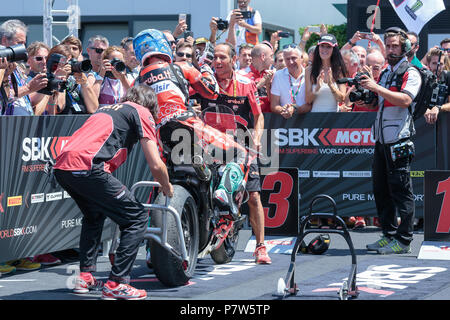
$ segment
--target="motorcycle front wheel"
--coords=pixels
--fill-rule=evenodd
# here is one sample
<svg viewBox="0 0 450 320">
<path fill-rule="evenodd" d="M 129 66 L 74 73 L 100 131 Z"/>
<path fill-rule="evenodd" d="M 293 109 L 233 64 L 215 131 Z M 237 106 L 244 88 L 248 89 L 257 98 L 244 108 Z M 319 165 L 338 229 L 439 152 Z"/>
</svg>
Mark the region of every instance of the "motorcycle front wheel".
<svg viewBox="0 0 450 320">
<path fill-rule="evenodd" d="M 236 246 L 238 241 L 239 231 L 240 230 L 236 230 L 236 224 L 226 238 L 220 247 L 210 252 L 211 257 L 216 264 L 225 264 L 231 262 L 235 254 Z"/>
<path fill-rule="evenodd" d="M 175 209 L 181 216 L 181 221 L 188 259 L 188 265 L 187 269 L 183 268 L 182 262 L 170 252 L 164 248 L 157 242 L 153 240 L 149 240 L 149 244 L 154 272 L 159 280 L 165 285 L 171 287 L 185 285 L 194 274 L 197 262 L 199 239 L 199 232 L 197 206 L 195 201 L 191 194 L 183 187 L 179 185 L 174 185 L 174 195 L 170 200 L 169 205 Z M 150 226 L 161 228 L 163 215 L 166 214 L 166 221 L 168 230 L 167 241 L 175 250 L 181 253 L 177 229 L 175 220 L 170 214 L 162 212 L 158 210 L 154 210 L 151 215 Z M 165 205 L 165 197 L 161 192 L 157 197 L 154 204 Z"/>
</svg>

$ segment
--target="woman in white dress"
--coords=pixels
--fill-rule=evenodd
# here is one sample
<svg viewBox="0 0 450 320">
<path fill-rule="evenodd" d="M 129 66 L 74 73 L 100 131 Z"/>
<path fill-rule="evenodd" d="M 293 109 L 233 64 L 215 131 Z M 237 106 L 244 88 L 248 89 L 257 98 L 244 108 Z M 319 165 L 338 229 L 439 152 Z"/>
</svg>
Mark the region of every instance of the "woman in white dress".
<svg viewBox="0 0 450 320">
<path fill-rule="evenodd" d="M 332 34 L 324 34 L 321 37 L 314 51 L 313 63 L 305 70 L 305 76 L 306 102 L 312 104 L 312 108 L 310 112 L 335 112 L 339 111 L 339 103 L 343 102 L 345 98 L 346 88 L 346 84 L 337 84 L 335 80 L 345 77 L 347 73 L 344 61 L 340 53 L 336 39 Z"/>
</svg>

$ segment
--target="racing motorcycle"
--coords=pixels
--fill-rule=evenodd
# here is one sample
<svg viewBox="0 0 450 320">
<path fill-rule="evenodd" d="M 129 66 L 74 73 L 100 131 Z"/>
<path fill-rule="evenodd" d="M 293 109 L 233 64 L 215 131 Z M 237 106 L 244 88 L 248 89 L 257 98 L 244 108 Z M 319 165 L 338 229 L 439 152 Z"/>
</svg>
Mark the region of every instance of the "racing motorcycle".
<svg viewBox="0 0 450 320">
<path fill-rule="evenodd" d="M 149 227 L 146 233 L 147 245 L 147 263 L 153 270 L 159 280 L 165 285 L 171 287 L 185 285 L 194 274 L 198 259 L 210 255 L 215 264 L 225 264 L 233 260 L 240 231 L 246 218 L 240 214 L 239 207 L 248 200 L 248 193 L 245 189 L 251 162 L 260 154 L 251 147 L 251 136 L 246 127 L 236 123 L 233 111 L 227 106 L 220 105 L 205 109 L 198 118 L 192 110 L 177 117 L 177 120 L 163 126 L 159 131 L 159 138 L 168 134 L 171 138 L 169 142 L 161 140 L 170 180 L 174 188 L 174 196 L 169 199 L 159 192 L 150 204 L 145 205 L 150 211 Z M 235 169 L 239 162 L 242 169 L 242 182 L 233 191 L 228 181 L 225 186 L 228 193 L 228 201 L 218 201 L 215 193 L 223 184 L 222 176 L 236 173 L 228 163 L 230 159 L 234 160 L 233 164 Z M 194 139 L 189 143 L 180 143 L 181 140 L 173 141 L 177 129 L 181 129 L 179 137 Z M 156 182 L 138 182 L 129 191 L 134 192 L 136 188 L 143 186 L 158 186 Z M 179 158 L 174 154 L 178 152 L 177 146 L 186 146 L 190 148 L 183 148 Z M 112 244 L 112 252 L 116 245 Z"/>
</svg>

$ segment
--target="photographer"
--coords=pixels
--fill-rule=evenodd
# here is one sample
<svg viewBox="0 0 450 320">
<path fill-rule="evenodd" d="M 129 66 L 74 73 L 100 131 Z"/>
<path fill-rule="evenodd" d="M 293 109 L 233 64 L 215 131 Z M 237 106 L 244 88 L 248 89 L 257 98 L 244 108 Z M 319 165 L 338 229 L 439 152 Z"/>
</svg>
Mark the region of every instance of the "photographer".
<svg viewBox="0 0 450 320">
<path fill-rule="evenodd" d="M 259 42 L 258 37 L 262 30 L 262 19 L 260 14 L 258 10 L 253 10 L 249 5 L 251 0 L 238 0 L 238 10 L 232 10 L 228 15 L 227 19 L 230 23 L 229 29 L 229 34 L 234 33 L 236 40 L 235 47 L 237 48 L 243 43 L 250 43 L 255 45 Z M 237 21 L 236 25 L 231 26 L 231 17 L 237 11 L 241 12 L 239 19 Z M 249 13 L 250 17 L 243 17 L 242 12 Z"/>
<path fill-rule="evenodd" d="M 439 113 L 443 111 L 448 112 L 450 111 L 450 72 L 444 70 L 445 62 L 446 58 L 444 52 L 436 48 L 432 48 L 427 57 L 427 64 L 429 67 L 430 71 L 437 75 L 438 83 L 445 85 L 447 90 L 446 90 L 444 104 L 435 106 L 431 109 L 427 110 L 424 115 L 426 122 L 430 124 L 434 124 L 437 120 Z"/>
<path fill-rule="evenodd" d="M 379 97 L 374 101 L 378 102 L 379 109 L 372 130 L 376 141 L 372 169 L 373 189 L 378 216 L 381 224 L 382 232 L 381 239 L 367 246 L 368 251 L 375 251 L 381 254 L 398 254 L 410 252 L 413 238 L 413 225 L 415 208 L 413 190 L 410 172 L 410 167 L 414 152 L 414 146 L 410 139 L 415 133 L 412 111 L 414 107 L 413 100 L 418 94 L 421 87 L 421 77 L 419 71 L 407 61 L 407 54 L 411 48 L 407 34 L 399 28 L 394 27 L 387 29 L 384 37 L 388 66 L 381 75 L 378 84 L 373 78 L 371 74 L 362 76 L 361 84 L 363 88 L 373 92 Z M 399 69 L 402 70 L 406 70 L 402 76 L 397 73 Z M 397 211 L 401 219 L 400 226 L 396 216 Z"/>
<path fill-rule="evenodd" d="M 127 79 L 125 72 L 126 67 L 124 61 L 123 49 L 116 46 L 111 46 L 105 50 L 102 56 L 102 64 L 98 74 L 98 76 L 94 85 L 94 90 L 97 94 L 99 105 L 102 106 L 110 104 L 118 103 L 130 87 L 130 85 Z"/>
<path fill-rule="evenodd" d="M 43 92 L 50 96 L 46 109 L 49 114 L 81 114 L 94 113 L 98 108 L 98 101 L 85 73 L 81 72 L 73 72 L 71 63 L 68 63 L 72 58 L 70 49 L 65 45 L 57 45 L 51 49 L 47 59 L 47 68 L 50 87 L 44 88 Z M 56 85 L 59 89 L 53 89 Z"/>
<path fill-rule="evenodd" d="M 10 115 L 34 115 L 34 111 L 30 99 L 29 94 L 37 91 L 46 86 L 45 76 L 36 77 L 27 83 L 27 78 L 24 64 L 12 62 L 9 65 L 3 79 L 4 85 L 3 87 L 9 99 L 7 109 L 4 113 Z M 21 44 L 25 45 L 26 42 L 27 28 L 25 24 L 19 20 L 9 20 L 0 25 L 0 33 L 1 45 L 7 47 Z"/>
</svg>

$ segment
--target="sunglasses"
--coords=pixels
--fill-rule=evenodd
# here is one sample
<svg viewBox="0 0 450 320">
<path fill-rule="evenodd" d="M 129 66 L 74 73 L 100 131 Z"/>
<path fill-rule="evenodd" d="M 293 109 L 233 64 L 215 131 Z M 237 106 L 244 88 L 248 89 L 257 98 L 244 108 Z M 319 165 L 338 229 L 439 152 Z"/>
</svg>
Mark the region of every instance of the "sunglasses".
<svg viewBox="0 0 450 320">
<path fill-rule="evenodd" d="M 91 50 L 96 50 L 94 51 L 98 54 L 104 53 L 102 52 L 106 49 L 98 48 L 90 47 Z"/>
<path fill-rule="evenodd" d="M 297 48 L 297 45 L 294 43 L 290 44 L 288 44 L 283 46 L 282 48 L 283 50 L 289 48 Z"/>
<path fill-rule="evenodd" d="M 187 58 L 192 58 L 192 54 L 180 52 L 176 52 L 177 56 L 179 57 L 183 57 L 185 56 Z"/>
<path fill-rule="evenodd" d="M 41 56 L 36 56 L 35 55 L 34 60 L 40 62 L 44 60 L 46 58 Z"/>
</svg>

